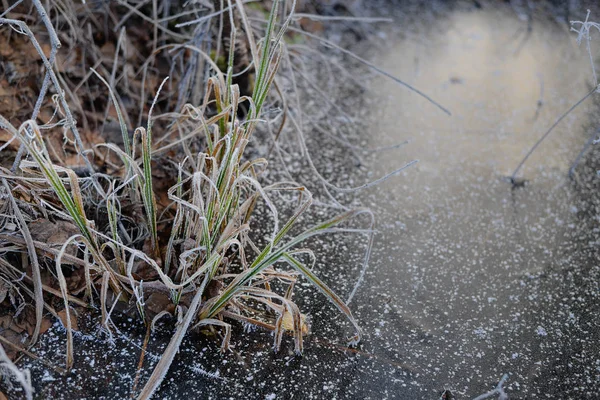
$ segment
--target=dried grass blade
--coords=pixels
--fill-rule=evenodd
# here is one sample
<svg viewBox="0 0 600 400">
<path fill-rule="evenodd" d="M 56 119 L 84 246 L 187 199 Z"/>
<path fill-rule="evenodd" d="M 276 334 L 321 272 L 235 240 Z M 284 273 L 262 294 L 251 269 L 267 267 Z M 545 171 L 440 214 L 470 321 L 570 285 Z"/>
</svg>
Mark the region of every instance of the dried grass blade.
<svg viewBox="0 0 600 400">
<path fill-rule="evenodd" d="M 31 340 L 31 344 L 36 343 L 40 332 L 43 315 L 43 307 L 44 305 L 40 267 L 34 242 L 29 230 L 26 222 L 16 202 L 6 179 L 2 177 L 2 182 L 6 191 L 6 194 L 10 200 L 13 210 L 13 212 L 19 223 L 27 248 L 32 269 L 32 277 L 34 288 L 34 295 L 36 319 L 34 331 Z"/>
<path fill-rule="evenodd" d="M 66 361 L 66 369 L 69 370 L 73 367 L 73 339 L 72 326 L 69 302 L 68 303 L 69 294 L 68 296 L 67 284 L 62 269 L 62 257 L 66 252 L 68 246 L 82 235 L 78 234 L 77 235 L 71 236 L 63 245 L 56 258 L 56 263 L 55 261 L 57 277 L 63 300 L 65 308 L 67 340 Z"/>
<path fill-rule="evenodd" d="M 137 398 L 137 400 L 145 400 L 149 399 L 160 385 L 166 374 L 178 350 L 182 340 L 190 325 L 196 316 L 201 302 L 202 295 L 208 281 L 208 276 L 207 274 L 201 285 L 198 289 L 193 299 L 183 320 L 172 337 L 160 360 L 156 366 L 152 374 L 146 384 Z"/>
</svg>

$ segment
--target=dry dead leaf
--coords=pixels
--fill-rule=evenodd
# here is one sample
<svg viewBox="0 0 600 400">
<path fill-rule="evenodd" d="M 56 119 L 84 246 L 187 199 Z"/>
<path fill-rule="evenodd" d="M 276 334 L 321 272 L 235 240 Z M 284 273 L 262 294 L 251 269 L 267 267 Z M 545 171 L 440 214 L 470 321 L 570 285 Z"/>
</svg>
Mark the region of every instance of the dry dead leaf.
<svg viewBox="0 0 600 400">
<path fill-rule="evenodd" d="M 72 223 L 65 221 L 60 221 L 52 222 L 46 219 L 38 219 L 29 224 L 29 228 L 32 238 L 36 241 L 42 242 L 52 246 L 61 246 L 73 235 L 80 233 L 79 229 Z"/>
<path fill-rule="evenodd" d="M 300 18 L 299 23 L 303 30 L 314 34 L 319 34 L 323 32 L 324 30 L 324 24 L 320 21 L 311 20 L 310 18 Z"/>
<path fill-rule="evenodd" d="M 12 329 L 7 329 L 3 331 L 1 336 L 9 342 L 12 343 L 19 348 L 23 347 L 23 342 L 24 338 L 22 334 L 14 332 Z M 12 346 L 3 346 L 9 358 L 14 361 L 14 360 L 18 354 L 17 350 Z"/>
<path fill-rule="evenodd" d="M 116 44 L 111 41 L 107 41 L 100 49 L 100 50 L 104 57 L 108 60 L 112 60 L 115 56 L 115 49 L 116 51 L 115 45 Z"/>
<path fill-rule="evenodd" d="M 40 335 L 46 332 L 52 325 L 52 320 L 51 322 L 50 318 L 44 317 L 42 320 L 42 322 L 40 328 Z"/>
<path fill-rule="evenodd" d="M 167 293 L 153 292 L 148 297 L 145 301 L 145 310 L 149 316 L 153 317 L 154 316 L 165 310 L 171 313 L 173 313 L 175 309 L 175 306 L 169 297 Z"/>
<path fill-rule="evenodd" d="M 0 282 L 0 303 L 2 303 L 6 298 L 8 294 L 10 288 L 10 284 L 7 282 L 3 280 L 1 281 Z"/>
<path fill-rule="evenodd" d="M 13 86 L 9 86 L 8 82 L 4 78 L 0 83 L 0 97 L 11 97 L 15 96 L 16 92 L 16 88 Z"/>
<path fill-rule="evenodd" d="M 32 336 L 35 329 L 36 322 L 36 318 L 35 313 L 33 307 L 25 307 L 22 313 L 16 318 L 12 318 L 12 324 L 9 328 L 17 333 L 21 333 L 26 332 L 28 336 Z"/>
<path fill-rule="evenodd" d="M 71 310 L 70 315 L 71 327 L 73 331 L 79 331 L 78 326 L 77 319 L 75 313 Z M 63 326 L 67 327 L 67 320 L 66 309 L 63 309 L 57 313 L 62 322 Z"/>
<path fill-rule="evenodd" d="M 286 310 L 284 313 L 283 318 L 282 325 L 285 330 L 289 331 L 293 331 L 294 329 L 294 323 L 292 314 L 288 311 Z M 303 336 L 308 334 L 309 332 L 309 324 L 307 323 L 306 316 L 305 314 L 300 314 L 301 316 L 301 326 L 302 334 Z"/>
<path fill-rule="evenodd" d="M 0 328 L 5 329 L 10 328 L 13 319 L 12 316 L 8 315 L 2 315 L 4 316 L 0 316 Z"/>
<path fill-rule="evenodd" d="M 2 43 L 0 46 L 0 56 L 8 58 L 8 57 L 12 55 L 14 51 L 13 46 L 9 45 L 9 41 L 6 37 L 2 39 Z"/>
</svg>

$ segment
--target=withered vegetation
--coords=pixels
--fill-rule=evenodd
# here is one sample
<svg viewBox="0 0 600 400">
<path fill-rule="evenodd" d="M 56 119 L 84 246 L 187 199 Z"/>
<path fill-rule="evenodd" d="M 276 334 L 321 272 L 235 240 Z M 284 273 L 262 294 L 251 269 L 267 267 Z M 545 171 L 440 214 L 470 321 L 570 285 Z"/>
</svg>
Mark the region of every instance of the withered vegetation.
<svg viewBox="0 0 600 400">
<path fill-rule="evenodd" d="M 138 398 L 149 398 L 160 384 L 186 332 L 208 325 L 222 336 L 222 351 L 229 349 L 232 319 L 274 331 L 274 349 L 279 349 L 285 332 L 292 334 L 297 352 L 301 354 L 308 324 L 293 298 L 295 282 L 304 278 L 316 287 L 348 318 L 355 330 L 349 342 L 358 343 L 361 332 L 347 304 L 313 272 L 314 252 L 301 246 L 306 239 L 326 233 L 354 232 L 368 237 L 362 272 L 367 265 L 373 232 L 371 213 L 364 209 L 348 209 L 337 204 L 338 214 L 312 226 L 293 227 L 314 201 L 309 189 L 292 179 L 266 184 L 260 177 L 267 167 L 267 160 L 248 156 L 247 145 L 266 119 L 274 141 L 289 116 L 284 87 L 276 72 L 284 65 L 292 69 L 286 33 L 290 24 L 299 24 L 294 16 L 295 2 L 275 1 L 252 9 L 242 1 L 197 1 L 180 7 L 169 1 L 112 2 L 61 0 L 46 8 L 39 0 L 4 4 L 0 16 L 0 194 L 0 321 L 2 342 L 11 356 L 26 350 L 58 318 L 67 330 L 65 368 L 73 364 L 73 335 L 79 314 L 96 310 L 100 328 L 109 336 L 117 329 L 111 318 L 116 312 L 135 314 L 151 328 L 163 317 L 172 316 L 174 336 Z M 259 206 L 269 214 L 268 240 L 256 241 L 251 235 L 257 224 L 252 214 Z M 282 197 L 296 205 L 293 213 L 283 218 L 273 198 Z M 362 214 L 370 224 L 363 229 L 347 222 Z M 18 381 L 27 386 L 28 377 L 14 372 Z M 270 146 L 276 153 L 282 151 L 276 142 Z M 302 141 L 301 152 L 308 153 Z"/>
</svg>

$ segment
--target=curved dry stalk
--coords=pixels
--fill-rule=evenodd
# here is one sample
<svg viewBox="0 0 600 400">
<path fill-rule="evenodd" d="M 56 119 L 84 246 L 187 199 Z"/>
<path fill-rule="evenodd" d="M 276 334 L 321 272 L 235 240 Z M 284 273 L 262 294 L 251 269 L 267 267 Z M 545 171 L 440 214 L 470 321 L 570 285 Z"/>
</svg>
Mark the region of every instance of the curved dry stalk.
<svg viewBox="0 0 600 400">
<path fill-rule="evenodd" d="M 433 99 L 428 95 L 404 81 L 377 66 L 371 62 L 359 56 L 351 51 L 336 44 L 331 41 L 301 29 L 292 27 L 287 27 L 289 31 L 295 32 L 317 40 L 327 46 L 335 49 L 349 56 L 370 68 L 380 75 L 382 75 L 407 88 L 423 98 L 449 116 L 453 115 L 448 109 Z"/>
<path fill-rule="evenodd" d="M 192 300 L 183 320 L 178 326 L 176 331 L 171 338 L 169 344 L 163 353 L 151 376 L 137 398 L 137 400 L 146 400 L 150 398 L 159 386 L 167 372 L 177 352 L 185 334 L 196 315 L 201 303 L 201 299 L 208 280 L 208 275 L 206 275 Z"/>
<path fill-rule="evenodd" d="M 13 212 L 17 219 L 25 241 L 30 259 L 32 270 L 32 277 L 34 289 L 35 312 L 36 314 L 35 327 L 32 335 L 31 342 L 32 345 L 36 343 L 40 332 L 43 315 L 43 309 L 44 305 L 40 267 L 34 242 L 25 220 L 16 202 L 6 179 L 7 178 L 2 178 L 2 182 L 6 192 L 7 197 L 9 198 L 12 205 Z"/>
<path fill-rule="evenodd" d="M 284 253 L 283 258 L 301 273 L 328 298 L 348 319 L 352 324 L 355 330 L 355 335 L 351 338 L 349 340 L 350 345 L 357 345 L 361 340 L 362 332 L 357 322 L 354 318 L 349 308 L 336 293 L 332 290 L 309 269 L 288 253 Z"/>
<path fill-rule="evenodd" d="M 241 287 L 239 293 L 250 293 L 252 298 L 265 304 L 276 311 L 278 315 L 275 325 L 274 336 L 274 344 L 273 348 L 275 352 L 279 351 L 281 345 L 283 333 L 287 329 L 292 331 L 294 336 L 295 350 L 296 354 L 301 355 L 303 351 L 303 318 L 297 305 L 287 298 L 267 290 L 251 286 Z M 291 315 L 292 321 L 292 327 L 284 326 L 287 315 Z M 266 299 L 275 299 L 282 302 L 282 306 L 278 306 Z"/>
<path fill-rule="evenodd" d="M 517 181 L 516 176 L 521 168 L 537 148 L 549 135 L 554 129 L 563 119 L 580 105 L 592 95 L 596 92 L 600 91 L 600 84 L 591 90 L 588 94 L 583 97 L 558 118 L 554 123 L 542 136 L 532 147 L 518 165 L 510 177 L 510 181 L 515 186 Z"/>
<path fill-rule="evenodd" d="M 69 303 L 68 299 L 69 299 L 66 280 L 62 271 L 62 260 L 63 254 L 65 254 L 68 246 L 82 235 L 77 234 L 66 240 L 58 254 L 55 262 L 57 277 L 65 308 L 66 320 L 67 343 L 66 358 L 66 367 L 67 371 L 71 369 L 73 365 L 73 338 L 71 316 Z"/>
<path fill-rule="evenodd" d="M 211 325 L 216 326 L 222 326 L 225 330 L 225 335 L 222 342 L 221 348 L 221 352 L 225 352 L 229 349 L 229 345 L 231 337 L 231 325 L 217 319 L 204 319 L 199 322 L 191 328 L 191 330 L 195 329 L 201 326 Z"/>
<path fill-rule="evenodd" d="M 121 106 L 114 93 L 109 83 L 94 69 L 90 67 L 90 71 L 98 77 L 102 83 L 106 86 L 109 91 L 109 94 L 115 108 L 118 118 L 121 130 L 124 146 L 125 153 L 130 156 L 132 153 L 128 130 L 127 125 L 125 121 L 124 116 L 121 110 Z M 126 163 L 126 169 L 128 166 Z"/>
</svg>

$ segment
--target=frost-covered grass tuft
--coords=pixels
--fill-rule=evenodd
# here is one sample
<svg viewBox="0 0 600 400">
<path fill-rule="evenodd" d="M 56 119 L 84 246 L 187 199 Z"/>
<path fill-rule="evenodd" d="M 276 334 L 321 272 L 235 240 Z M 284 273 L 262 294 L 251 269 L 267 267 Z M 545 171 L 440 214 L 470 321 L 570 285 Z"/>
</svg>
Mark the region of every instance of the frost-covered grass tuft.
<svg viewBox="0 0 600 400">
<path fill-rule="evenodd" d="M 114 87 L 115 75 L 108 78 L 93 68 L 88 74 L 101 82 L 118 118 L 122 146 L 106 142 L 87 148 L 67 100 L 61 75 L 56 72 L 55 62 L 60 44 L 47 12 L 38 0 L 32 1 L 51 38 L 50 58 L 46 56 L 31 29 L 24 21 L 0 17 L 0 27 L 25 35 L 39 54 L 46 71 L 38 103 L 43 103 L 50 86 L 56 94 L 56 114 L 62 118 L 59 123 L 86 169 L 78 175 L 69 165 L 61 164 L 48 145 L 47 126 L 38 123 L 38 106 L 29 119 L 17 125 L 0 115 L 0 126 L 22 144 L 12 170 L 2 169 L 4 208 L 11 206 L 13 213 L 2 213 L 2 229 L 17 225 L 26 243 L 20 245 L 29 254 L 34 291 L 29 291 L 27 281 L 15 279 L 12 284 L 28 290 L 35 302 L 38 331 L 44 309 L 57 317 L 59 313 L 44 300 L 45 295 L 62 299 L 67 336 L 66 367 L 73 366 L 73 331 L 76 320 L 71 308 L 76 304 L 101 310 L 101 328 L 110 336 L 117 330 L 111 318 L 119 303 L 129 303 L 149 328 L 168 313 L 177 321 L 175 332 L 138 399 L 150 398 L 164 378 L 185 334 L 192 329 L 217 329 L 222 335 L 222 351 L 228 351 L 232 328 L 226 320 L 237 320 L 274 331 L 274 349 L 279 350 L 284 333 L 292 333 L 297 354 L 303 353 L 303 336 L 309 332 L 305 316 L 293 300 L 294 285 L 300 276 L 312 284 L 351 322 L 354 331 L 348 342 L 355 344 L 361 340 L 361 331 L 348 305 L 355 291 L 346 302 L 311 270 L 316 260 L 312 251 L 300 247 L 308 239 L 322 234 L 351 233 L 369 236 L 361 277 L 368 262 L 373 233 L 371 212 L 364 209 L 344 209 L 340 214 L 309 227 L 294 227 L 314 202 L 309 189 L 292 180 L 265 185 L 260 177 L 268 165 L 264 158 L 250 159 L 245 150 L 262 120 L 278 99 L 270 94 L 286 52 L 284 37 L 295 9 L 295 0 L 287 5 L 288 15 L 280 14 L 280 1 L 275 1 L 258 39 L 241 0 L 229 2 L 216 26 L 221 28 L 229 20 L 229 38 L 217 42 L 237 44 L 244 33 L 254 78 L 251 93 L 242 93 L 235 81 L 236 46 L 231 44 L 225 68 L 218 67 L 219 60 L 190 43 L 179 45 L 200 56 L 209 72 L 200 103 L 186 103 L 174 112 L 156 115 L 152 114 L 171 81 L 164 78 L 146 115 L 147 123 L 132 130 L 129 117 Z M 36 240 L 27 229 L 33 215 L 66 222 L 77 231 L 56 249 Z M 272 224 L 267 242 L 255 242 L 251 233 L 256 228 L 252 216 L 260 202 L 265 206 Z M 273 198 L 281 193 L 296 200 L 297 208 L 288 219 L 282 218 Z M 39 274 L 38 256 L 51 264 L 51 274 L 58 289 L 49 289 Z M 156 175 L 165 171 L 165 158 L 158 155 L 170 150 L 172 173 L 164 178 L 171 186 L 159 185 Z M 64 271 L 68 269 L 84 276 L 82 287 L 73 290 Z M 150 310 L 148 297 L 158 293 L 164 300 L 162 311 Z M 352 228 L 348 222 L 367 214 L 371 220 L 369 228 Z M 102 157 L 108 165 L 108 172 L 98 172 L 93 160 Z M 160 49 L 156 30 L 152 35 L 155 52 Z M 4 232 L 2 240 L 10 240 L 11 232 Z"/>
</svg>

